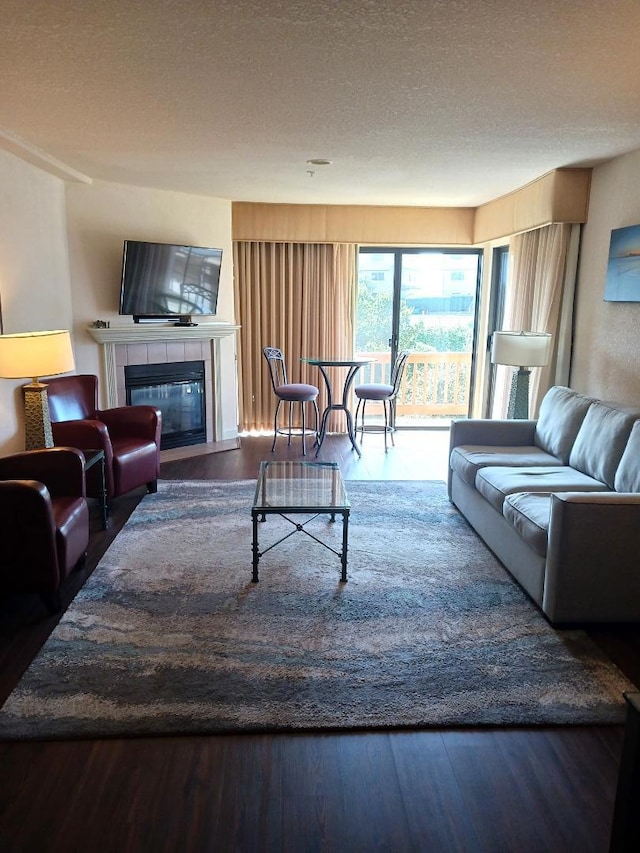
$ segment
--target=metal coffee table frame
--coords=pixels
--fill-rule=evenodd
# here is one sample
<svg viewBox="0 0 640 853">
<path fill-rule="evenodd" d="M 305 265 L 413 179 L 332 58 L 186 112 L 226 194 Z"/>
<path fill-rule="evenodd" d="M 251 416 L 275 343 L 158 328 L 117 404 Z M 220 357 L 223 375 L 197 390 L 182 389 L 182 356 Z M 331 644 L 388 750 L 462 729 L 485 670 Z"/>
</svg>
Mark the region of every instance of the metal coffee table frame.
<svg viewBox="0 0 640 853">
<path fill-rule="evenodd" d="M 347 582 L 348 527 L 351 504 L 347 498 L 344 483 L 337 462 L 262 461 L 260 468 L 251 514 L 252 518 L 253 540 L 252 544 L 253 558 L 252 583 L 259 583 L 258 566 L 260 558 L 297 532 L 302 532 L 339 557 L 341 562 L 341 582 Z M 342 516 L 342 549 L 338 551 L 306 529 L 307 525 L 321 515 L 329 514 L 333 523 L 337 514 Z M 290 523 L 294 529 L 261 551 L 258 539 L 258 523 L 266 521 L 267 514 L 277 514 Z M 312 515 L 301 524 L 287 516 L 297 514 Z"/>
</svg>

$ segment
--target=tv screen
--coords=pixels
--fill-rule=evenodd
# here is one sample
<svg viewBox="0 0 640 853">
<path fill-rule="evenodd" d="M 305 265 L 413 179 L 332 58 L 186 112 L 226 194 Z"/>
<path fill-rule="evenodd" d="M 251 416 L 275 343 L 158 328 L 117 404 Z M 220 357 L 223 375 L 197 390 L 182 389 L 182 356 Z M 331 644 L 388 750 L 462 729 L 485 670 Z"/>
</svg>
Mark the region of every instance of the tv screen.
<svg viewBox="0 0 640 853">
<path fill-rule="evenodd" d="M 119 314 L 124 315 L 133 315 L 134 320 L 188 317 L 193 314 L 211 315 L 216 314 L 222 253 L 221 249 L 128 240 L 124 242 Z"/>
</svg>

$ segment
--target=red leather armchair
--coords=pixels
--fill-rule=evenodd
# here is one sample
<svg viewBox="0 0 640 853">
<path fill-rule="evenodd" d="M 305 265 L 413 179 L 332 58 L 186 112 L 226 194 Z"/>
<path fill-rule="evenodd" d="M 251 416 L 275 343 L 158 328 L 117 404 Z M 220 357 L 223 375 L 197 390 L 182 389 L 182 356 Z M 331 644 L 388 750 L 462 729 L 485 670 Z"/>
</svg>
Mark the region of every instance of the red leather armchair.
<svg viewBox="0 0 640 853">
<path fill-rule="evenodd" d="M 98 409 L 98 378 L 94 375 L 74 375 L 46 379 L 53 436 L 56 445 L 77 447 L 84 450 L 103 449 L 105 456 L 105 470 L 107 497 L 117 497 L 145 484 L 149 492 L 156 492 L 160 461 L 161 412 L 155 407 L 142 405 L 119 407 L 102 410 Z M 87 493 L 93 497 L 100 497 L 100 485 L 91 470 L 87 478 Z"/>
<path fill-rule="evenodd" d="M 89 512 L 85 492 L 84 456 L 75 448 L 51 448 L 14 454 L 0 459 L 0 533 L 2 544 L 0 551 L 0 588 L 3 593 L 39 593 L 52 613 L 60 609 L 60 585 L 74 568 L 83 564 L 89 540 Z"/>
</svg>

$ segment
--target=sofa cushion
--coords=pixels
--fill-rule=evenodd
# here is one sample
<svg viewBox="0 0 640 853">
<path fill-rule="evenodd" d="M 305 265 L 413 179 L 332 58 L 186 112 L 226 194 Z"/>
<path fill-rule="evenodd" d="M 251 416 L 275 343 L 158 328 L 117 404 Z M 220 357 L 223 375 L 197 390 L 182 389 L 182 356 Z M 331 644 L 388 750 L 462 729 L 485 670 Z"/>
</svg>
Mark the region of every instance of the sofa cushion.
<svg viewBox="0 0 640 853">
<path fill-rule="evenodd" d="M 551 494 L 542 492 L 526 492 L 512 494 L 505 497 L 502 511 L 505 518 L 515 529 L 528 545 L 540 556 L 545 557 L 547 552 L 548 532 L 551 504 Z"/>
<path fill-rule="evenodd" d="M 450 461 L 450 468 L 469 485 L 474 485 L 476 475 L 479 469 L 488 466 L 535 466 L 562 465 L 562 461 L 536 446 L 526 446 L 522 447 L 510 446 L 467 445 L 459 445 L 452 450 Z"/>
<path fill-rule="evenodd" d="M 486 467 L 479 470 L 476 476 L 476 488 L 501 514 L 505 496 L 518 492 L 535 492 L 596 491 L 610 491 L 605 484 L 569 466 L 538 467 Z"/>
<path fill-rule="evenodd" d="M 621 492 L 640 492 L 640 419 L 634 423 L 627 443 L 615 475 L 614 484 L 616 491 Z"/>
<path fill-rule="evenodd" d="M 638 412 L 621 410 L 600 402 L 593 402 L 590 407 L 579 431 L 569 457 L 569 464 L 578 470 L 605 483 L 612 489 L 614 488 L 615 474 L 628 441 L 633 425 L 640 415 Z"/>
<path fill-rule="evenodd" d="M 561 386 L 554 386 L 547 391 L 541 403 L 535 433 L 535 444 L 552 455 L 561 459 L 563 466 L 568 463 L 571 450 L 582 423 L 593 400 L 576 392 L 569 388 Z"/>
</svg>

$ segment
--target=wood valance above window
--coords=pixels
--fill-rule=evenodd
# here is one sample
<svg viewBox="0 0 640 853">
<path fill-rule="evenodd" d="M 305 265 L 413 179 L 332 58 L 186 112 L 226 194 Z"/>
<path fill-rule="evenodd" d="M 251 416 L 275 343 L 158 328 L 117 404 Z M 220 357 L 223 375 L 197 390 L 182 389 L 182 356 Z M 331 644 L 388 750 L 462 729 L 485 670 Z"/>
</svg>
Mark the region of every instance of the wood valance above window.
<svg viewBox="0 0 640 853">
<path fill-rule="evenodd" d="M 274 204 L 245 202 L 233 202 L 232 207 L 232 240 L 276 241 L 310 243 L 354 243 L 364 245 L 422 245 L 471 246 L 541 227 L 553 223 L 586 223 L 592 169 L 555 169 L 514 192 L 475 208 L 442 208 L 383 206 Z"/>
</svg>

